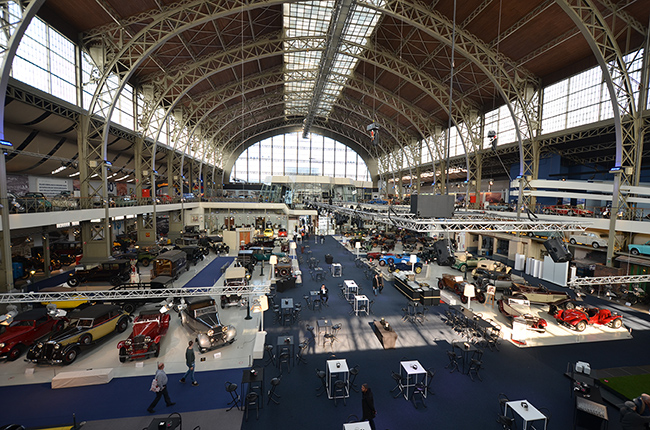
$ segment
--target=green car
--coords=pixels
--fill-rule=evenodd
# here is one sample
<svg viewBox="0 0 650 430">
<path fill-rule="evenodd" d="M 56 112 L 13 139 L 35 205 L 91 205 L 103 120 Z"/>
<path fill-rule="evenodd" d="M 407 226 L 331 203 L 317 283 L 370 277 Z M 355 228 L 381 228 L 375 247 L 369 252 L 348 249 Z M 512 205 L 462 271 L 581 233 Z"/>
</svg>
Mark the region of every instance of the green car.
<svg viewBox="0 0 650 430">
<path fill-rule="evenodd" d="M 39 212 L 50 211 L 52 208 L 52 203 L 47 199 L 43 193 L 37 192 L 27 192 L 23 197 L 19 198 L 20 203 L 25 207 L 27 212 Z"/>
<path fill-rule="evenodd" d="M 486 259 L 483 257 L 475 257 L 471 254 L 467 252 L 455 252 L 455 263 L 450 267 L 452 267 L 462 272 L 466 272 L 469 268 L 473 268 L 477 267 L 479 261 Z"/>
<path fill-rule="evenodd" d="M 252 252 L 253 257 L 258 261 L 269 261 L 271 255 L 276 255 L 280 259 L 281 257 L 285 257 L 286 253 L 274 253 L 272 247 L 252 247 L 248 249 Z"/>
</svg>

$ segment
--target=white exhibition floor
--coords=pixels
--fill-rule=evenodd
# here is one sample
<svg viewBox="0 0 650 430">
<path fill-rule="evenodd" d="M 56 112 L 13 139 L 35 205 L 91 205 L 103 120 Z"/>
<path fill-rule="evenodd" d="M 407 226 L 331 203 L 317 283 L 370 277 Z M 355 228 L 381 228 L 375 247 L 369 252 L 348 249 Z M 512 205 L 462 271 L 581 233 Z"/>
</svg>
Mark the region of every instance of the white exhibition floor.
<svg viewBox="0 0 650 430">
<path fill-rule="evenodd" d="M 157 361 L 164 361 L 166 373 L 184 373 L 187 369 L 185 362 L 185 351 L 187 344 L 194 336 L 181 326 L 177 314 L 173 312 L 169 330 L 161 344 L 161 352 L 159 357 L 121 363 L 118 358 L 117 342 L 127 338 L 131 331 L 131 324 L 124 333 L 114 333 L 99 341 L 97 345 L 83 350 L 75 361 L 68 366 L 54 365 L 39 365 L 23 361 L 25 353 L 17 361 L 0 363 L 0 386 L 19 385 L 51 382 L 53 377 L 59 373 L 92 369 L 113 368 L 114 377 L 126 377 L 152 375 L 156 372 Z M 245 320 L 246 307 L 228 307 L 219 311 L 221 319 L 225 323 L 234 324 L 237 329 L 237 337 L 235 342 L 229 346 L 209 351 L 204 354 L 197 353 L 197 372 L 250 366 L 252 362 L 253 346 L 262 314 L 252 314 L 252 320 Z M 211 253 L 207 258 L 192 267 L 175 282 L 176 288 L 184 285 L 216 257 Z"/>
</svg>

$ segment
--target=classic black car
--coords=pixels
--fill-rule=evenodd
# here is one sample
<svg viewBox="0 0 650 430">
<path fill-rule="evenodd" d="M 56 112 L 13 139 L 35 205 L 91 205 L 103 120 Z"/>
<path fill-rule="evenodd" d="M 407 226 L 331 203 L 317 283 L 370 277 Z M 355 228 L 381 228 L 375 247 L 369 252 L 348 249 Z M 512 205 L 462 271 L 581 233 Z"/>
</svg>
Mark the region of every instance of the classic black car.
<svg viewBox="0 0 650 430">
<path fill-rule="evenodd" d="M 152 277 L 168 276 L 176 280 L 183 273 L 189 269 L 187 262 L 187 255 L 185 252 L 178 250 L 171 250 L 173 251 L 168 251 L 161 254 L 154 260 L 154 265 L 152 273 Z"/>
<path fill-rule="evenodd" d="M 109 282 L 114 286 L 118 286 L 130 280 L 131 266 L 129 260 L 123 259 L 119 260 L 109 260 L 89 269 L 81 270 L 77 270 L 69 274 L 67 281 L 68 285 L 72 287 L 78 286 L 80 283 L 93 281 L 102 282 L 102 281 Z"/>
<path fill-rule="evenodd" d="M 525 282 L 525 279 L 517 275 L 514 275 L 508 272 L 490 270 L 483 268 L 478 268 L 472 272 L 475 281 L 477 285 L 484 289 L 489 285 L 494 285 L 497 291 L 504 290 L 511 287 L 514 282 Z"/>
<path fill-rule="evenodd" d="M 237 332 L 235 327 L 230 325 L 223 325 L 220 320 L 217 307 L 215 300 L 208 296 L 197 296 L 184 299 L 185 303 L 179 306 L 181 324 L 191 333 L 196 334 L 196 342 L 201 353 L 217 347 L 234 343 Z"/>
<path fill-rule="evenodd" d="M 192 265 L 196 265 L 197 264 L 204 259 L 203 248 L 198 246 L 184 246 L 184 247 L 177 248 L 186 253 L 187 257 L 187 262 Z"/>
<path fill-rule="evenodd" d="M 63 364 L 70 364 L 76 359 L 82 348 L 114 332 L 122 333 L 128 328 L 129 316 L 119 306 L 110 304 L 97 304 L 83 309 L 77 309 L 68 314 L 69 322 L 63 330 L 52 335 L 46 340 L 39 340 L 29 350 L 25 360 L 36 363 Z"/>
</svg>

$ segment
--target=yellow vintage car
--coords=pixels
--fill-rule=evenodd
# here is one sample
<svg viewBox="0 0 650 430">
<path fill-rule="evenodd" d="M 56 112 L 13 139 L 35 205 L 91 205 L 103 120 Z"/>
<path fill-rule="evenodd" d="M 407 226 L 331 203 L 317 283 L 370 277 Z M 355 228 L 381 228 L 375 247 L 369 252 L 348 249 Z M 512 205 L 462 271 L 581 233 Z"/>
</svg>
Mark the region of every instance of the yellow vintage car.
<svg viewBox="0 0 650 430">
<path fill-rule="evenodd" d="M 69 322 L 63 330 L 55 333 L 46 340 L 41 340 L 35 343 L 27 353 L 26 360 L 36 363 L 63 364 L 70 364 L 76 359 L 82 347 L 86 347 L 98 340 L 114 332 L 122 333 L 127 329 L 130 318 L 128 314 L 117 305 L 109 304 L 96 304 L 80 310 L 74 310 L 68 314 Z"/>
<path fill-rule="evenodd" d="M 266 228 L 263 233 L 265 237 L 273 237 L 274 235 L 274 230 L 271 228 Z"/>
</svg>

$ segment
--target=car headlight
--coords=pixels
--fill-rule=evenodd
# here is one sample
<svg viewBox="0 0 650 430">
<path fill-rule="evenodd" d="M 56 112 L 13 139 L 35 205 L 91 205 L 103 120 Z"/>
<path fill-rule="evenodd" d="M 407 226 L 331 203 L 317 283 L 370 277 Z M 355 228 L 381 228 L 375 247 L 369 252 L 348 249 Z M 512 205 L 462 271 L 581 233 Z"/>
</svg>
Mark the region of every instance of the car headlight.
<svg viewBox="0 0 650 430">
<path fill-rule="evenodd" d="M 152 342 L 150 341 L 152 340 L 150 336 L 146 336 L 144 340 L 145 344 L 146 343 Z"/>
<path fill-rule="evenodd" d="M 45 345 L 41 342 L 39 342 L 37 345 L 38 348 L 41 348 Z"/>
<path fill-rule="evenodd" d="M 227 332 L 229 327 L 227 326 L 223 326 L 222 328 L 222 332 L 225 332 L 223 333 Z"/>
<path fill-rule="evenodd" d="M 130 346 L 132 343 L 132 338 L 131 340 L 130 338 L 126 340 L 125 343 L 125 344 Z"/>
<path fill-rule="evenodd" d="M 4 348 L 5 347 L 5 343 L 0 343 L 0 348 Z"/>
<path fill-rule="evenodd" d="M 60 349 L 61 345 L 59 344 L 55 344 L 54 349 L 56 350 Z"/>
<path fill-rule="evenodd" d="M 214 331 L 215 330 L 212 329 L 208 330 L 207 334 L 210 338 L 211 337 L 214 335 Z"/>
</svg>

